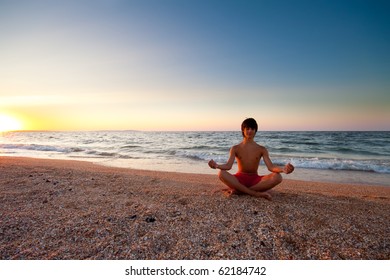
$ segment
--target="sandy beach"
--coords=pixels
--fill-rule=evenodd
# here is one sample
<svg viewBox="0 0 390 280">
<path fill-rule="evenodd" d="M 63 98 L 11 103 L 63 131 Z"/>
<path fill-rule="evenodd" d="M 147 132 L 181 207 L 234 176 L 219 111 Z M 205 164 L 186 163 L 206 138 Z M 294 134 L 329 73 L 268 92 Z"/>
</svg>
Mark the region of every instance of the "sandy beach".
<svg viewBox="0 0 390 280">
<path fill-rule="evenodd" d="M 148 171 L 106 167 L 86 162 L 4 157 L 0 157 L 0 259 L 170 259 L 337 259 L 390 259 L 390 188 L 386 187 L 298 181 L 285 179 L 282 184 L 272 191 L 273 201 L 246 196 L 226 195 L 216 175 L 206 175 Z"/>
</svg>

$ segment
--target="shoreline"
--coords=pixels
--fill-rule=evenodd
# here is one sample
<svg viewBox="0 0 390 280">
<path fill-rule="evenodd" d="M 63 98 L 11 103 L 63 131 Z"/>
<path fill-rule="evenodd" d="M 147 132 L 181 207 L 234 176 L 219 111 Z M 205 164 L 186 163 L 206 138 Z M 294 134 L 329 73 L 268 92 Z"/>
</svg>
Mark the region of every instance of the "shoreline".
<svg viewBox="0 0 390 280">
<path fill-rule="evenodd" d="M 215 175 L 153 171 L 111 167 L 81 161 L 4 157 L 0 157 L 0 208 L 3 216 L 0 222 L 0 259 L 206 259 L 390 259 L 390 223 L 388 216 L 390 209 L 390 191 L 389 187 L 314 182 L 286 179 L 272 191 L 273 202 L 244 195 L 227 197 L 222 190 L 223 186 Z"/>
<path fill-rule="evenodd" d="M 159 172 L 166 172 L 186 174 L 211 175 L 217 176 L 217 172 L 209 168 L 206 162 L 178 162 L 174 163 L 170 161 L 164 161 L 148 160 L 143 160 L 137 159 L 132 161 L 128 159 L 124 160 L 112 159 L 82 158 L 76 158 L 62 157 L 54 158 L 20 155 L 14 156 L 3 154 L 0 158 L 21 158 L 43 160 L 57 160 L 73 162 L 83 162 L 105 167 L 110 168 L 116 168 L 133 170 Z M 288 175 L 284 174 L 283 176 L 285 180 L 294 180 L 308 182 L 321 183 L 357 185 L 366 186 L 366 185 L 375 186 L 390 187 L 390 174 L 384 174 L 372 172 L 368 172 L 348 170 L 332 170 L 318 169 L 296 168 L 294 172 Z M 264 165 L 259 165 L 259 174 L 266 174 L 270 172 L 266 169 Z M 235 173 L 237 168 L 236 163 L 230 172 Z"/>
</svg>

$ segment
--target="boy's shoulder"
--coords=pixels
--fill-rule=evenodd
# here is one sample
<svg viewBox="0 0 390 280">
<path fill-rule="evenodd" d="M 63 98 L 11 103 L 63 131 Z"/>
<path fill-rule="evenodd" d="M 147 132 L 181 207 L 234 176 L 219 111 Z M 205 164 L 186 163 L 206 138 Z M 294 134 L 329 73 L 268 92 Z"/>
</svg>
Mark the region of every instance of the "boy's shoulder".
<svg viewBox="0 0 390 280">
<path fill-rule="evenodd" d="M 261 151 L 263 153 L 265 151 L 267 151 L 267 149 L 263 146 L 256 143 L 257 147 L 257 149 Z"/>
</svg>

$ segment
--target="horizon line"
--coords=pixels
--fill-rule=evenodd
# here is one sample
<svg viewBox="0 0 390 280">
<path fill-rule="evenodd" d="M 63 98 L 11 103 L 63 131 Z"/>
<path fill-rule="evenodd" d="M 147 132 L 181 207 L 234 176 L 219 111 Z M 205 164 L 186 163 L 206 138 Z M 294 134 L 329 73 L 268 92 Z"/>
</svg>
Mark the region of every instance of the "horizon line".
<svg viewBox="0 0 390 280">
<path fill-rule="evenodd" d="M 59 130 L 41 129 L 33 129 L 31 130 L 17 130 L 1 131 L 0 134 L 8 133 L 29 132 L 34 132 L 32 133 L 39 132 L 242 132 L 239 129 L 235 130 L 150 130 L 128 129 L 87 129 L 82 130 L 78 129 L 73 130 L 69 129 L 64 130 L 58 129 Z M 390 130 L 353 130 L 341 129 L 329 130 L 317 129 L 319 130 L 310 129 L 306 130 L 302 129 L 283 129 L 281 130 L 259 130 L 256 132 L 390 132 Z"/>
</svg>

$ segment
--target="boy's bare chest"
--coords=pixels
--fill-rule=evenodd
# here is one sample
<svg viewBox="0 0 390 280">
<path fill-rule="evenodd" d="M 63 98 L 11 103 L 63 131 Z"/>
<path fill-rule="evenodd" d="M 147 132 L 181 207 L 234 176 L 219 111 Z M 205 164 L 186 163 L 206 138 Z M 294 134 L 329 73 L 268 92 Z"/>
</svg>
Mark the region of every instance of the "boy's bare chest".
<svg viewBox="0 0 390 280">
<path fill-rule="evenodd" d="M 236 158 L 241 161 L 248 162 L 259 162 L 261 158 L 262 155 L 259 149 L 251 148 L 238 148 L 236 152 Z"/>
</svg>

